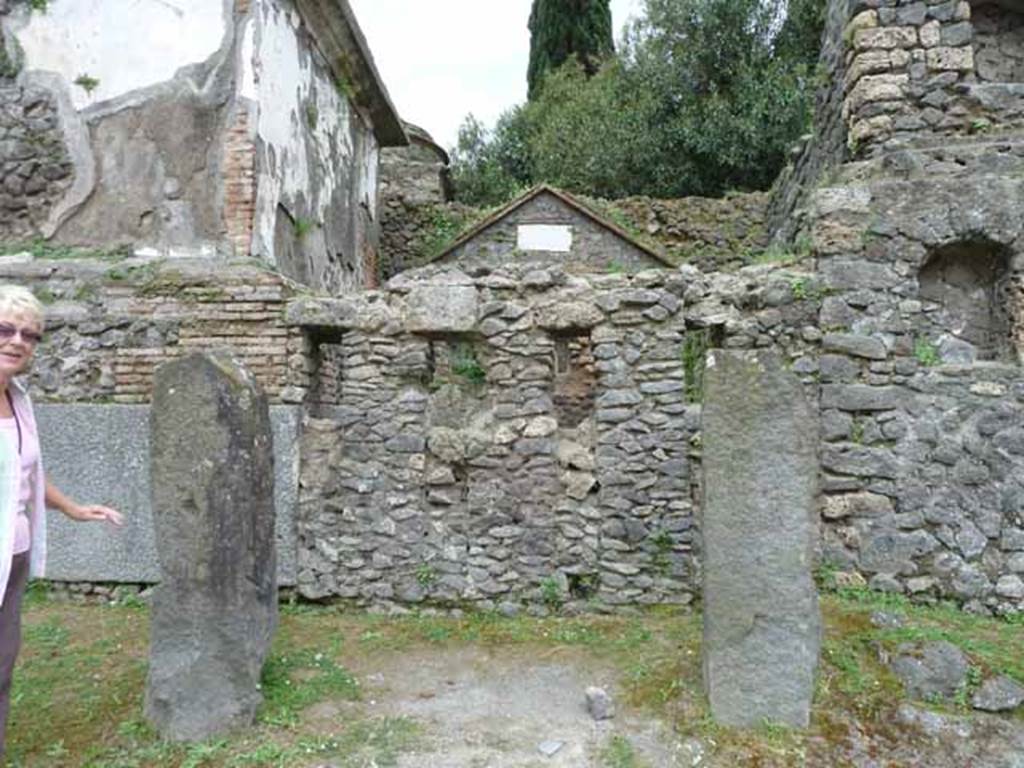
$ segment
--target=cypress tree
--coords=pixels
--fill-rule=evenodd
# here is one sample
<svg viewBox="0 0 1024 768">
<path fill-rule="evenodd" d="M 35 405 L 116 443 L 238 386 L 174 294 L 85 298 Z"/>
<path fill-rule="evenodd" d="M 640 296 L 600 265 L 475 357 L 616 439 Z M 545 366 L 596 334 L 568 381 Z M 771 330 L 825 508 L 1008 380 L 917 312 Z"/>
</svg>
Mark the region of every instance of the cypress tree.
<svg viewBox="0 0 1024 768">
<path fill-rule="evenodd" d="M 527 76 L 528 84 L 528 97 L 531 101 L 537 94 L 544 77 L 574 56 L 588 76 L 597 73 L 603 60 L 614 52 L 610 0 L 534 0 L 528 25 L 531 35 L 531 49 Z"/>
</svg>

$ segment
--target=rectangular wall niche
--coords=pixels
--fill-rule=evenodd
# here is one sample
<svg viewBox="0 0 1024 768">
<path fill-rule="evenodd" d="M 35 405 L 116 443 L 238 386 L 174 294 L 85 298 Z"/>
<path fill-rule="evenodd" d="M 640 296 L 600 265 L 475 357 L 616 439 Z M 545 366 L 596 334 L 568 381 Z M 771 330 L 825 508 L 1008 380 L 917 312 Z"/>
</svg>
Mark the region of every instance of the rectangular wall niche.
<svg viewBox="0 0 1024 768">
<path fill-rule="evenodd" d="M 573 240 L 572 226 L 566 225 L 556 225 L 524 224 L 517 227 L 517 249 L 523 251 L 538 251 L 567 253 L 571 251 Z"/>
<path fill-rule="evenodd" d="M 597 377 L 590 336 L 586 334 L 577 335 L 559 335 L 554 337 L 553 353 L 554 383 L 553 400 L 557 419 L 561 427 L 576 427 L 593 414 L 594 408 L 596 381 Z"/>
<path fill-rule="evenodd" d="M 945 246 L 933 252 L 919 273 L 920 299 L 935 303 L 936 309 L 924 314 L 932 326 L 929 335 L 941 343 L 944 334 L 960 340 L 961 355 L 982 360 L 1014 360 L 1011 337 L 1009 253 L 1001 246 L 985 241 L 966 241 Z"/>
<path fill-rule="evenodd" d="M 310 392 L 308 396 L 309 403 L 314 406 L 335 406 L 340 404 L 341 398 L 343 373 L 345 365 L 345 350 L 340 335 L 330 339 L 314 339 L 313 348 Z"/>
<path fill-rule="evenodd" d="M 457 336 L 430 339 L 428 350 L 428 385 L 434 387 L 444 384 L 457 384 L 475 389 L 481 389 L 486 384 L 486 373 L 481 346 L 475 338 Z"/>
</svg>

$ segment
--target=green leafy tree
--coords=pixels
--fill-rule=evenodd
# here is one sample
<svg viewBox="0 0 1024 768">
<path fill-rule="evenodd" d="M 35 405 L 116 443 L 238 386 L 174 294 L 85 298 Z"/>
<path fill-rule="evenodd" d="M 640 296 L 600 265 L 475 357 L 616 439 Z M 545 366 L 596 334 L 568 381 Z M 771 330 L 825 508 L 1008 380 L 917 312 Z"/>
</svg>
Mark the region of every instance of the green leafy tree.
<svg viewBox="0 0 1024 768">
<path fill-rule="evenodd" d="M 485 125 L 471 114 L 465 118 L 459 129 L 456 146 L 451 152 L 451 174 L 456 200 L 470 205 L 485 206 L 496 205 L 513 197 L 525 183 L 521 177 L 525 172 L 525 139 L 520 139 L 514 135 L 515 127 L 514 111 L 510 111 L 499 119 L 495 132 L 488 131 Z"/>
<path fill-rule="evenodd" d="M 793 141 L 810 127 L 815 83 L 813 76 L 819 43 L 807 44 L 808 39 L 820 39 L 821 15 L 805 11 L 821 4 L 821 0 L 793 0 L 787 9 L 786 0 L 646 0 L 643 13 L 629 32 L 626 55 L 632 88 L 650 87 L 657 108 L 650 117 L 649 130 L 658 135 L 656 156 L 651 159 L 649 183 L 660 194 L 719 194 L 730 188 L 764 188 L 770 185 L 784 164 L 786 152 Z"/>
<path fill-rule="evenodd" d="M 454 152 L 463 164 L 455 173 L 457 199 L 476 204 L 498 202 L 505 191 L 543 180 L 579 193 L 611 198 L 640 194 L 659 197 L 717 196 L 731 189 L 763 189 L 770 185 L 783 166 L 790 145 L 810 128 L 825 0 L 655 0 L 646 0 L 642 13 L 627 32 L 620 53 L 593 74 L 572 58 L 546 76 L 544 86 L 531 102 L 504 113 L 492 134 L 482 130 L 481 148 L 473 152 Z"/>
<path fill-rule="evenodd" d="M 528 24 L 531 36 L 530 56 L 527 75 L 528 99 L 533 100 L 537 95 L 546 76 L 573 58 L 588 76 L 596 74 L 603 62 L 614 53 L 610 0 L 534 0 Z"/>
<path fill-rule="evenodd" d="M 655 149 L 651 142 L 654 137 L 648 129 L 648 118 L 655 108 L 648 90 L 628 88 L 624 71 L 620 63 L 611 62 L 590 79 L 576 63 L 570 62 L 547 78 L 543 93 L 529 108 L 527 115 L 530 123 L 530 159 L 534 177 L 568 190 L 597 197 L 613 198 L 625 196 L 647 188 L 648 164 Z"/>
</svg>

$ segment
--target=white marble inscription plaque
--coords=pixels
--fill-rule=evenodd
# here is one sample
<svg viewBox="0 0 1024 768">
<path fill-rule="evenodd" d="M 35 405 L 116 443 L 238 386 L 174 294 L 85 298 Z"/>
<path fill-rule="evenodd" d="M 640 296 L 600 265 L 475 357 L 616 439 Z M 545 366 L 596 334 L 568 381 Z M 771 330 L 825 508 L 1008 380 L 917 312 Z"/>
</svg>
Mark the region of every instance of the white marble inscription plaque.
<svg viewBox="0 0 1024 768">
<path fill-rule="evenodd" d="M 570 252 L 572 244 L 573 236 L 571 225 L 555 225 L 525 224 L 518 226 L 517 239 L 517 249 L 526 251 Z"/>
</svg>

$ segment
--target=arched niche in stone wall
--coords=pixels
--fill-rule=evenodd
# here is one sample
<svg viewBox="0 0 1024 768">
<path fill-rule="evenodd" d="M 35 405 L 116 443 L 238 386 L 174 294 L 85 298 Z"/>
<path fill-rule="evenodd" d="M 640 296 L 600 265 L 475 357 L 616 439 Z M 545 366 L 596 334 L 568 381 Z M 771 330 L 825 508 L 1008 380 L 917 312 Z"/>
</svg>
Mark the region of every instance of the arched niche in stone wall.
<svg viewBox="0 0 1024 768">
<path fill-rule="evenodd" d="M 924 316 L 928 325 L 927 335 L 935 339 L 955 339 L 960 348 L 957 360 L 1015 360 L 1012 340 L 1013 310 L 1009 298 L 1010 276 L 1010 253 L 1004 246 L 985 240 L 955 242 L 933 251 L 919 273 L 919 297 L 926 303 Z"/>
<path fill-rule="evenodd" d="M 971 0 L 975 69 L 978 80 L 983 82 L 1024 83 L 1024 0 Z"/>
</svg>

